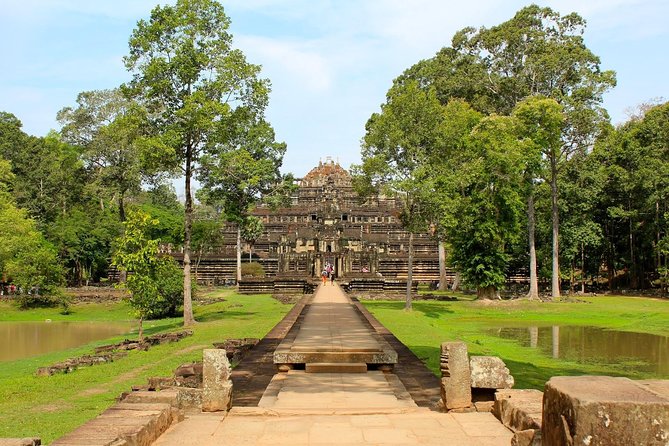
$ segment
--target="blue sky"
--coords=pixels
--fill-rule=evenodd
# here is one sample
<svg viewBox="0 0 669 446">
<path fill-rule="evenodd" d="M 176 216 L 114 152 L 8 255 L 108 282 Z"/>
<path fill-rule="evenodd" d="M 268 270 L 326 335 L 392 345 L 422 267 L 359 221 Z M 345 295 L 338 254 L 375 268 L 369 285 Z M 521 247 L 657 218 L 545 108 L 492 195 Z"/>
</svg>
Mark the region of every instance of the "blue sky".
<svg viewBox="0 0 669 446">
<path fill-rule="evenodd" d="M 272 95 L 267 114 L 276 131 L 278 139 L 286 142 L 288 147 L 283 170 L 301 176 L 327 156 L 338 159 L 344 167 L 359 162 L 360 144 L 367 118 L 379 108 L 394 77 L 419 60 L 430 57 L 449 43 L 454 32 L 466 26 L 490 26 L 503 22 L 528 3 L 514 0 L 316 0 L 230 0 L 222 2 L 232 22 L 231 29 L 237 47 L 243 50 L 250 62 L 263 65 L 263 75 L 272 81 Z M 27 133 L 39 136 L 59 127 L 54 117 L 59 109 L 74 104 L 78 92 L 115 87 L 130 79 L 122 64 L 130 34 L 139 19 L 148 17 L 157 0 L 0 0 L 0 39 L 3 43 L 3 66 L 0 70 L 0 110 L 13 113 L 21 120 Z M 667 43 L 669 39 L 669 0 L 566 0 L 537 2 L 564 13 L 576 11 L 589 21 L 585 36 L 587 45 L 601 58 L 603 68 L 617 71 L 618 86 L 605 96 L 605 104 L 615 123 L 625 121 L 627 109 L 659 97 L 669 98 Z"/>
</svg>

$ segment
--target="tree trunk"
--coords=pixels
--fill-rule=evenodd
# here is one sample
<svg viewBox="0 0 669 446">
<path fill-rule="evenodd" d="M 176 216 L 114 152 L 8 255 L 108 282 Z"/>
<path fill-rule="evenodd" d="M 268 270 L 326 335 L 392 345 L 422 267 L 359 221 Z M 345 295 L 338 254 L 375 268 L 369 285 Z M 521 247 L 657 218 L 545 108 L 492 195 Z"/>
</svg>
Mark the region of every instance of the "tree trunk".
<svg viewBox="0 0 669 446">
<path fill-rule="evenodd" d="M 412 288 L 413 262 L 413 258 L 414 254 L 413 249 L 413 243 L 414 235 L 411 230 L 409 233 L 409 244 L 408 261 L 407 282 L 406 295 L 405 310 L 412 310 Z"/>
<path fill-rule="evenodd" d="M 582 241 L 581 246 L 581 293 L 585 294 L 585 281 L 586 279 L 585 262 L 584 244 Z"/>
<path fill-rule="evenodd" d="M 241 228 L 239 224 L 238 223 L 237 236 L 237 247 L 236 251 L 237 257 L 237 283 L 239 287 L 239 283 L 242 279 L 241 266 Z"/>
<path fill-rule="evenodd" d="M 537 264 L 535 240 L 535 211 L 533 190 L 532 192 L 531 190 L 528 199 L 528 227 L 529 249 L 530 256 L 529 263 L 530 284 L 529 289 L 528 298 L 533 300 L 539 298 L 538 289 Z"/>
<path fill-rule="evenodd" d="M 637 289 L 639 285 L 638 281 L 637 272 L 637 267 L 635 257 L 634 242 L 633 227 L 633 223 L 631 213 L 631 204 L 629 196 L 628 199 L 628 211 L 630 216 L 629 219 L 629 239 L 630 261 L 630 288 Z"/>
<path fill-rule="evenodd" d="M 455 274 L 454 281 L 452 285 L 451 290 L 455 292 L 460 290 L 461 279 L 461 275 L 460 271 L 456 271 Z"/>
<path fill-rule="evenodd" d="M 192 302 L 191 275 L 191 243 L 192 223 L 193 203 L 191 189 L 192 163 L 192 148 L 188 147 L 186 159 L 185 184 L 185 207 L 184 230 L 184 250 L 183 257 L 184 279 L 184 309 L 183 322 L 185 327 L 192 326 L 195 322 L 193 315 Z"/>
<path fill-rule="evenodd" d="M 126 215 L 124 205 L 124 193 L 120 192 L 118 201 L 119 205 L 119 218 L 121 222 L 125 222 L 126 220 Z"/>
<path fill-rule="evenodd" d="M 495 286 L 489 286 L 487 287 L 479 287 L 477 290 L 477 295 L 478 299 L 489 300 L 500 299 L 499 292 Z"/>
<path fill-rule="evenodd" d="M 143 317 L 140 316 L 138 323 L 138 338 L 139 342 L 142 342 L 143 340 Z"/>
<path fill-rule="evenodd" d="M 446 254 L 444 242 L 440 240 L 438 244 L 439 268 L 439 291 L 446 291 L 448 288 L 447 284 L 446 265 Z"/>
<path fill-rule="evenodd" d="M 560 297 L 560 281 L 559 258 L 559 220 L 558 197 L 558 191 L 557 178 L 558 174 L 557 167 L 557 159 L 555 155 L 553 155 L 550 160 L 551 166 L 551 173 L 550 186 L 551 188 L 552 214 L 552 282 L 551 293 L 553 298 Z"/>
</svg>

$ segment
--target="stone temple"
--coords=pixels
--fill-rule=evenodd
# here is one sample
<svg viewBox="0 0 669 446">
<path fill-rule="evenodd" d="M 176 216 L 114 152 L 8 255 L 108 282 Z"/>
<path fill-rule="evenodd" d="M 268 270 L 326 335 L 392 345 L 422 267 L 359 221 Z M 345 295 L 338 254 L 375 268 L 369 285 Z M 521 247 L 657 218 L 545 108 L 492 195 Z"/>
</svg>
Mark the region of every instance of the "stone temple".
<svg viewBox="0 0 669 446">
<path fill-rule="evenodd" d="M 292 197 L 290 206 L 273 210 L 262 206 L 256 208 L 252 213 L 263 221 L 265 231 L 252 246 L 248 243 L 243 243 L 243 261 L 248 261 L 249 255 L 263 266 L 268 278 L 316 279 L 327 262 L 334 266 L 337 279 L 346 281 L 357 278 L 381 278 L 406 284 L 408 264 L 408 251 L 409 233 L 403 229 L 399 219 L 400 208 L 394 199 L 378 195 L 362 200 L 353 189 L 351 175 L 334 160 L 327 158 L 298 181 L 298 189 Z M 221 283 L 233 281 L 236 276 L 236 226 L 228 225 L 225 229 L 223 246 L 203 256 L 198 267 L 198 280 L 205 283 Z M 414 260 L 413 275 L 414 281 L 439 281 L 438 244 L 429 234 L 415 234 L 414 239 Z"/>
</svg>

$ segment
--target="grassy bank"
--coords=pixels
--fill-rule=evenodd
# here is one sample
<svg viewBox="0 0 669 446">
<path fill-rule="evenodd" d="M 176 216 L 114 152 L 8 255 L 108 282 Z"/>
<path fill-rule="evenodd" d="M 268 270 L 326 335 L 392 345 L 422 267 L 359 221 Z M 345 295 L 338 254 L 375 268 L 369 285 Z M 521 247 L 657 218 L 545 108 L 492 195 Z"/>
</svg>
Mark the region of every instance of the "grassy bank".
<svg viewBox="0 0 669 446">
<path fill-rule="evenodd" d="M 39 367 L 92 352 L 94 346 L 116 342 L 130 336 L 121 336 L 74 349 L 26 359 L 3 363 L 0 375 L 0 437 L 17 437 L 40 436 L 45 445 L 99 414 L 112 404 L 121 392 L 129 390 L 131 386 L 144 384 L 149 376 L 169 376 L 179 364 L 201 359 L 201 349 L 211 347 L 212 342 L 232 338 L 253 337 L 262 338 L 292 306 L 282 304 L 268 296 L 240 296 L 229 290 L 217 290 L 206 295 L 211 298 L 225 297 L 223 302 L 195 306 L 195 316 L 198 323 L 194 329 L 194 335 L 176 343 L 157 346 L 145 352 L 132 352 L 126 357 L 112 363 L 81 369 L 71 374 L 37 377 L 34 372 Z M 0 321 L 41 321 L 48 319 L 55 321 L 130 321 L 129 309 L 124 302 L 74 305 L 70 315 L 61 315 L 58 309 L 39 309 L 28 311 L 19 311 L 6 301 L 0 303 Z M 181 328 L 181 318 L 145 322 L 146 334 L 177 330 Z"/>
<path fill-rule="evenodd" d="M 500 338 L 494 334 L 494 327 L 518 326 L 522 327 L 555 325 L 568 326 L 592 326 L 617 330 L 669 336 L 669 301 L 657 299 L 613 296 L 588 297 L 572 302 L 532 302 L 525 300 L 501 301 L 472 301 L 471 297 L 459 296 L 460 301 L 414 301 L 411 313 L 403 311 L 404 302 L 394 301 L 363 301 L 364 305 L 389 329 L 438 375 L 440 342 L 459 340 L 467 343 L 470 354 L 499 356 L 503 359 L 516 379 L 516 388 L 542 388 L 550 376 L 590 374 L 628 376 L 635 379 L 650 378 L 669 378 L 651 373 L 639 371 L 635 361 L 619 361 L 615 364 L 568 361 L 547 356 L 538 349 L 525 346 L 514 340 Z"/>
</svg>

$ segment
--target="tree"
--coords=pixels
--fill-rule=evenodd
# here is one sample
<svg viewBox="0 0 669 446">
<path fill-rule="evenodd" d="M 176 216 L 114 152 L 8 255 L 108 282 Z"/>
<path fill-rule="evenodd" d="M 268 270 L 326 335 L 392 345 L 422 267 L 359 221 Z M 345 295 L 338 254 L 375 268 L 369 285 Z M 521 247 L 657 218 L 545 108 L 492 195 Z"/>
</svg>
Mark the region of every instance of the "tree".
<svg viewBox="0 0 669 446">
<path fill-rule="evenodd" d="M 408 272 L 405 309 L 411 310 L 413 251 L 413 239 L 415 233 L 426 228 L 431 219 L 432 201 L 428 198 L 433 188 L 429 180 L 427 159 L 430 150 L 439 145 L 439 134 L 443 119 L 443 110 L 436 97 L 434 90 L 423 91 L 416 81 L 404 83 L 396 83 L 387 94 L 386 103 L 382 105 L 381 113 L 374 113 L 368 120 L 362 144 L 362 165 L 355 168 L 357 178 L 355 183 L 359 191 L 374 190 L 396 197 L 401 203 L 401 222 L 409 233 Z"/>
<path fill-rule="evenodd" d="M 130 293 L 127 299 L 137 314 L 139 327 L 138 334 L 140 342 L 143 338 L 143 320 L 153 317 L 164 316 L 174 309 L 181 298 L 182 288 L 182 273 L 171 256 L 167 255 L 161 255 L 159 251 L 159 240 L 148 238 L 149 229 L 158 222 L 142 211 L 131 211 L 124 225 L 125 231 L 118 241 L 118 245 L 113 257 L 113 263 L 116 267 L 129 273 L 126 282 L 119 285 L 128 289 Z"/>
<path fill-rule="evenodd" d="M 551 161 L 551 170 L 550 179 L 552 203 L 552 214 L 554 219 L 558 219 L 557 204 L 557 167 L 552 161 L 558 159 L 555 153 L 561 149 L 561 135 L 564 119 L 562 108 L 555 100 L 539 96 L 532 96 L 519 103 L 513 111 L 513 115 L 518 119 L 520 124 L 520 136 L 526 139 L 528 151 L 524 154 L 525 164 L 524 180 L 527 191 L 528 236 L 530 259 L 529 269 L 530 273 L 530 289 L 528 295 L 530 299 L 538 299 L 538 285 L 535 237 L 535 182 L 542 176 L 541 165 L 542 155 Z M 559 289 L 558 240 L 558 221 L 554 220 L 552 237 L 553 243 L 553 261 L 552 265 L 553 273 L 553 290 Z"/>
<path fill-rule="evenodd" d="M 258 238 L 263 234 L 264 230 L 264 225 L 262 221 L 258 217 L 252 216 L 248 216 L 245 220 L 242 226 L 241 234 L 243 239 L 249 244 L 249 262 L 252 262 L 252 257 L 253 247 Z"/>
<path fill-rule="evenodd" d="M 10 163 L 0 157 L 0 275 L 6 277 L 14 283 L 23 291 L 20 298 L 22 306 L 54 303 L 53 297 L 60 298 L 59 288 L 63 281 L 63 271 L 57 260 L 55 249 L 43 236 L 38 230 L 35 221 L 28 216 L 25 210 L 16 207 L 9 192 L 14 176 L 11 172 Z"/>
<path fill-rule="evenodd" d="M 259 203 L 265 203 L 271 207 L 285 205 L 295 187 L 292 175 L 281 175 L 279 171 L 286 145 L 274 141 L 274 132 L 270 125 L 263 120 L 243 126 L 238 126 L 226 133 L 234 136 L 225 145 L 221 144 L 214 156 L 205 156 L 202 160 L 202 168 L 199 179 L 202 185 L 201 196 L 203 202 L 222 208 L 228 221 L 235 223 L 237 227 L 237 281 L 241 281 L 241 246 L 242 230 L 252 208 Z"/>
<path fill-rule="evenodd" d="M 450 180 L 458 185 L 449 189 L 460 191 L 460 196 L 452 202 L 454 206 L 450 215 L 444 225 L 449 234 L 452 247 L 451 257 L 453 262 L 463 274 L 466 281 L 476 287 L 478 298 L 485 299 L 499 297 L 499 289 L 505 282 L 507 265 L 509 258 L 509 245 L 517 240 L 519 235 L 522 208 L 523 143 L 518 139 L 518 123 L 515 118 L 503 116 L 490 116 L 482 119 L 471 132 L 471 144 L 462 156 Z"/>
<path fill-rule="evenodd" d="M 420 62 L 408 70 L 398 79 L 402 82 L 417 80 L 424 89 L 434 88 L 442 105 L 454 98 L 464 99 L 481 113 L 509 115 L 518 103 L 527 97 L 539 95 L 554 99 L 563 107 L 565 119 L 561 135 L 562 143 L 558 150 L 551 151 L 546 159 L 548 174 L 553 185 L 551 198 L 555 204 L 559 198 L 557 179 L 560 170 L 567 159 L 577 152 L 584 152 L 590 149 L 608 117 L 601 105 L 603 93 L 615 85 L 615 73 L 600 70 L 600 60 L 584 44 L 585 21 L 575 13 L 562 16 L 549 8 L 531 5 L 520 10 L 508 21 L 490 28 L 465 28 L 454 35 L 451 47 L 444 48 L 431 59 Z M 555 240 L 553 283 L 552 295 L 559 296 L 559 272 L 557 236 L 559 232 L 558 208 L 554 205 L 552 212 Z"/>
<path fill-rule="evenodd" d="M 151 148 L 152 157 L 148 159 L 156 168 L 184 175 L 185 202 L 184 219 L 184 326 L 194 324 L 191 299 L 191 243 L 193 212 L 193 196 L 191 182 L 204 154 L 215 155 L 218 148 L 228 142 L 227 129 L 248 126 L 244 123 L 258 120 L 268 102 L 269 82 L 258 77 L 261 67 L 247 63 L 241 51 L 232 48 L 232 37 L 228 30 L 230 22 L 221 5 L 213 0 L 178 0 L 174 6 L 158 6 L 152 10 L 150 19 L 139 21 L 129 40 L 130 53 L 125 59 L 126 68 L 133 73 L 133 80 L 125 88 L 128 94 L 140 100 L 147 107 L 154 137 L 146 142 Z"/>
<path fill-rule="evenodd" d="M 141 165 L 141 149 L 140 139 L 143 135 L 145 114 L 135 103 L 125 98 L 119 89 L 82 92 L 77 97 L 78 108 L 65 107 L 58 112 L 57 119 L 63 126 L 61 133 L 65 141 L 83 148 L 82 157 L 98 184 L 101 193 L 100 202 L 103 203 L 103 197 L 117 199 L 120 222 L 125 220 L 125 200 L 128 193 L 139 191 L 143 171 L 149 173 Z"/>
</svg>

